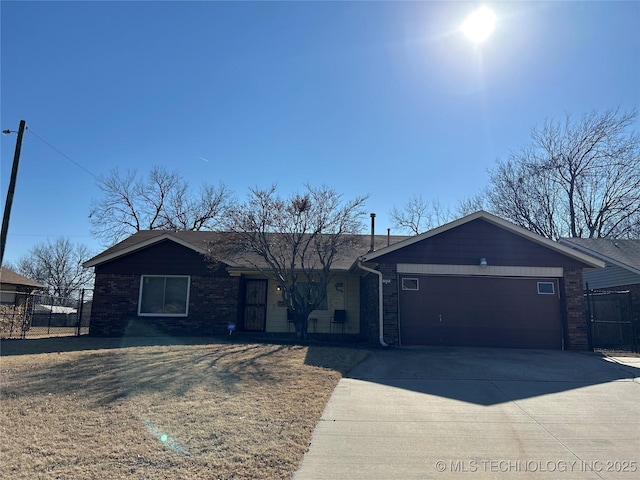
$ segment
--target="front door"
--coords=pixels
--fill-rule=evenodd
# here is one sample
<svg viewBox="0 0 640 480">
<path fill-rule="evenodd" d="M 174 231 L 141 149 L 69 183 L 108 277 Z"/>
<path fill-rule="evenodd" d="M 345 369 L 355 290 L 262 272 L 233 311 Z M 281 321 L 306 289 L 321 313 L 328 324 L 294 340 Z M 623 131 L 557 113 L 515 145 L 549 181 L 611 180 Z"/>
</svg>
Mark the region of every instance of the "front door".
<svg viewBox="0 0 640 480">
<path fill-rule="evenodd" d="M 267 280 L 246 280 L 245 285 L 244 310 L 244 331 L 265 331 L 266 326 L 267 294 Z"/>
</svg>

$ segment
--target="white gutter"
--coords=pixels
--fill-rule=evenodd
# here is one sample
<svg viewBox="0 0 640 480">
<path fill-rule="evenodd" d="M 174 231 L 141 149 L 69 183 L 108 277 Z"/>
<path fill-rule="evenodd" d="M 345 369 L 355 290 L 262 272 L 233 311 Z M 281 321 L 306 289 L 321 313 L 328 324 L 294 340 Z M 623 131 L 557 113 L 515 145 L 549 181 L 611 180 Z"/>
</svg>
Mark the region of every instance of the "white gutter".
<svg viewBox="0 0 640 480">
<path fill-rule="evenodd" d="M 382 272 L 366 267 L 358 259 L 358 267 L 366 271 L 377 275 L 379 280 L 379 333 L 379 340 L 380 344 L 384 347 L 389 347 L 384 341 L 383 318 L 383 277 Z"/>
</svg>

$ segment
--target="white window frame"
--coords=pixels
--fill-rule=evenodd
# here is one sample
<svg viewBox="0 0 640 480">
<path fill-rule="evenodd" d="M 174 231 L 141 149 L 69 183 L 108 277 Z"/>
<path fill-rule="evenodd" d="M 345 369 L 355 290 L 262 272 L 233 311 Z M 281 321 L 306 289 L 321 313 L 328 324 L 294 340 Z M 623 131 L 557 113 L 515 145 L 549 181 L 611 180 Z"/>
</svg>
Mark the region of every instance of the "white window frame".
<svg viewBox="0 0 640 480">
<path fill-rule="evenodd" d="M 540 295 L 555 295 L 555 282 L 549 281 L 539 281 L 541 282 L 537 282 L 537 293 Z M 541 285 L 544 285 L 551 285 L 551 292 L 544 292 L 540 290 Z"/>
<path fill-rule="evenodd" d="M 402 290 L 407 291 L 418 291 L 419 289 L 419 278 L 415 277 L 402 277 L 401 282 Z M 406 288 L 405 285 L 405 280 L 415 281 L 416 288 Z"/>
<path fill-rule="evenodd" d="M 187 275 L 141 275 L 138 302 L 138 316 L 143 317 L 188 317 L 189 311 L 190 289 L 190 283 L 191 277 Z M 165 294 L 166 292 L 166 278 L 187 278 L 187 285 L 185 309 L 185 313 L 146 313 L 141 311 L 142 305 L 142 298 L 144 282 L 145 278 L 165 278 Z"/>
</svg>

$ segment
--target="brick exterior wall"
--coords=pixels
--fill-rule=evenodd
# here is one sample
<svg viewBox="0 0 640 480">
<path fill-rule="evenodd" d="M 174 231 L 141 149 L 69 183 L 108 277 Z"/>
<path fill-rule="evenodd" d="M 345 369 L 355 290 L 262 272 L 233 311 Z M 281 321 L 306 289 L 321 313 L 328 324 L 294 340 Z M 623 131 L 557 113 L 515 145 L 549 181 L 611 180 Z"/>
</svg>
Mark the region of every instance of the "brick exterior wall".
<svg viewBox="0 0 640 480">
<path fill-rule="evenodd" d="M 107 274 L 109 275 L 96 275 L 94 287 L 94 295 L 91 313 L 90 328 L 89 335 L 94 336 L 120 336 L 124 334 L 129 322 L 137 316 L 137 309 L 140 281 L 140 276 Z"/>
<path fill-rule="evenodd" d="M 588 328 L 586 316 L 586 305 L 584 299 L 584 294 L 582 280 L 582 269 L 576 268 L 565 268 L 562 283 L 562 296 L 565 309 L 565 348 L 569 350 L 589 350 L 588 333 Z"/>
<path fill-rule="evenodd" d="M 384 322 L 384 342 L 393 347 L 399 345 L 399 331 L 398 312 L 399 308 L 397 268 L 396 264 L 380 264 L 377 269 L 383 273 L 383 300 Z"/>
<path fill-rule="evenodd" d="M 227 324 L 238 320 L 240 278 L 224 276 L 191 276 L 189 304 L 189 313 L 187 317 L 137 317 L 140 282 L 140 275 L 98 274 L 95 280 L 95 286 L 90 327 L 90 336 L 121 336 L 133 328 L 138 335 L 147 332 L 160 332 L 180 336 L 223 334 L 227 332 Z"/>
<path fill-rule="evenodd" d="M 379 345 L 379 323 L 378 276 L 373 274 L 367 274 L 361 281 L 360 329 L 363 340 L 372 345 Z M 376 268 L 383 273 L 383 287 L 384 339 L 385 343 L 391 346 L 399 346 L 398 299 L 397 273 L 395 264 L 381 264 Z"/>
<path fill-rule="evenodd" d="M 379 319 L 378 296 L 378 277 L 374 274 L 369 273 L 361 278 L 360 291 L 360 335 L 363 341 L 369 344 L 379 344 L 379 335 L 378 331 Z"/>
</svg>

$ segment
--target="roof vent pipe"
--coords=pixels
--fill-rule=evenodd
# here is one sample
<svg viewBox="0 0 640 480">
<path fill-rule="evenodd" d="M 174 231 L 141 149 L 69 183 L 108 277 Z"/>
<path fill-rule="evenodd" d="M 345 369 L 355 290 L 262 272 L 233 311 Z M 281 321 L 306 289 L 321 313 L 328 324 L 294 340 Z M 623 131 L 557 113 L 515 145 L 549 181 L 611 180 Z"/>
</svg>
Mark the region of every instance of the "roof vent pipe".
<svg viewBox="0 0 640 480">
<path fill-rule="evenodd" d="M 375 220 L 376 214 L 374 213 L 370 213 L 371 219 L 371 239 L 370 248 L 368 253 L 370 253 L 374 251 L 374 245 L 375 225 Z"/>
<path fill-rule="evenodd" d="M 387 246 L 390 246 L 390 228 L 387 228 Z"/>
</svg>

